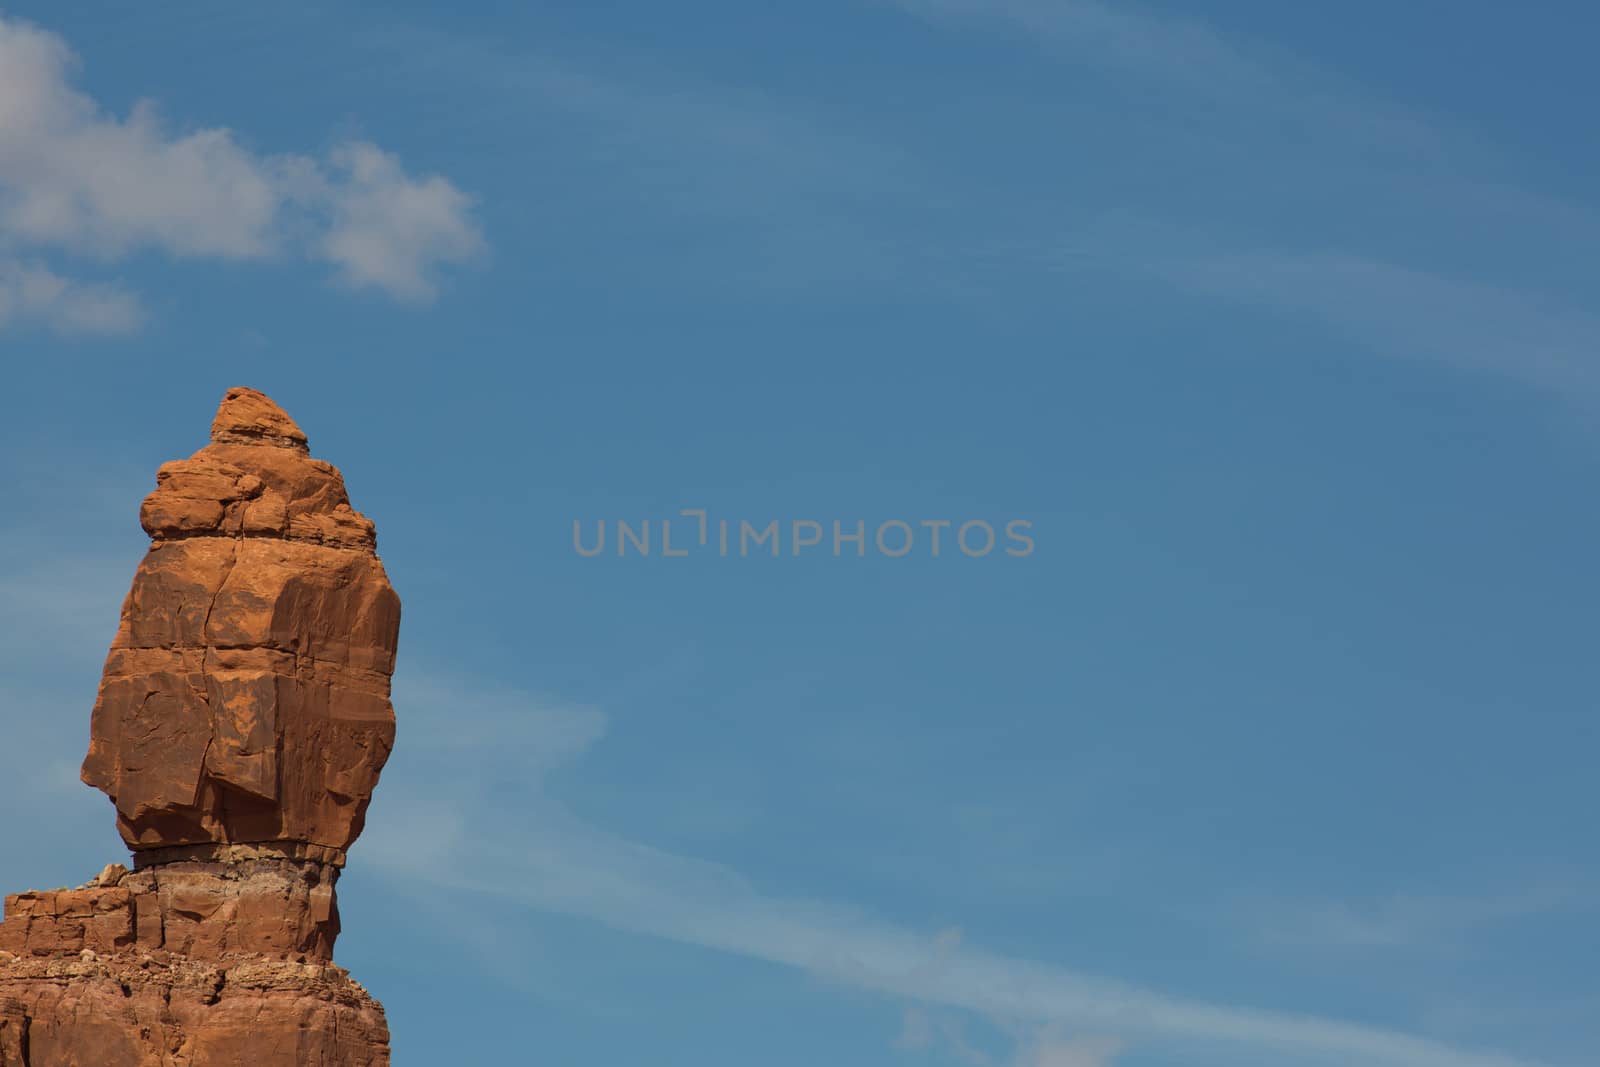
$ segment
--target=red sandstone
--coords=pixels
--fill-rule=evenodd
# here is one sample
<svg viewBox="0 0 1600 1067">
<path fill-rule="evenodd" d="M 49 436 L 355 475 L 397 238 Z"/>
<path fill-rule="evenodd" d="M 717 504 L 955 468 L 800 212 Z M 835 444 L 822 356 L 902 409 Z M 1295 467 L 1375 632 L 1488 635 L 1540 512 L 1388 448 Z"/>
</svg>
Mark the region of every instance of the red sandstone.
<svg viewBox="0 0 1600 1067">
<path fill-rule="evenodd" d="M 140 517 L 153 542 L 133 581 L 95 703 L 83 780 L 110 795 L 136 870 L 113 865 L 83 888 L 7 896 L 0 931 L 0 1067 L 387 1067 L 389 1035 L 381 1006 L 331 961 L 339 922 L 334 886 L 394 741 L 394 714 L 388 699 L 401 607 L 376 554 L 373 524 L 351 508 L 338 470 L 310 456 L 304 432 L 270 399 L 251 389 L 231 389 L 212 424 L 212 443 L 188 459 L 163 465 Z"/>
</svg>

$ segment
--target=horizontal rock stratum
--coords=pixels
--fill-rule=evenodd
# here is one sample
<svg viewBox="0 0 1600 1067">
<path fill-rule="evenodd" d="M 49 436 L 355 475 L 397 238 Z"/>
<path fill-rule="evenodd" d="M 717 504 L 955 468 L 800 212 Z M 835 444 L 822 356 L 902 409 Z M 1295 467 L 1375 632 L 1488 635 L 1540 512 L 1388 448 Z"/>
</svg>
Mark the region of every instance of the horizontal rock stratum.
<svg viewBox="0 0 1600 1067">
<path fill-rule="evenodd" d="M 164 464 L 139 516 L 152 544 L 135 575 L 101 681 L 82 778 L 111 797 L 135 870 L 114 863 L 84 887 L 8 895 L 0 928 L 0 1067 L 387 1067 L 390 1038 L 382 1008 L 331 959 L 340 924 L 335 885 L 395 739 L 395 720 L 389 697 L 401 607 L 377 554 L 373 524 L 351 508 L 339 470 L 310 456 L 306 436 L 287 414 L 259 391 L 235 387 L 223 397 L 207 446 L 188 459 Z"/>
</svg>

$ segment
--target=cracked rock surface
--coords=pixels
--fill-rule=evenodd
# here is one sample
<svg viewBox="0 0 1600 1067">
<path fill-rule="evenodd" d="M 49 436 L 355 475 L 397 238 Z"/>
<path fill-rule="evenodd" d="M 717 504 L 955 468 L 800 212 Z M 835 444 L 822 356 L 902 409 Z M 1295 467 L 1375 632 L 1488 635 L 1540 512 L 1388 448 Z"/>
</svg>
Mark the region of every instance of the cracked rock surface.
<svg viewBox="0 0 1600 1067">
<path fill-rule="evenodd" d="M 339 470 L 310 456 L 306 436 L 287 414 L 260 392 L 236 387 L 223 397 L 207 448 L 162 467 L 139 518 L 153 541 L 128 594 L 95 703 L 82 779 L 110 796 L 135 870 L 114 863 L 84 887 L 8 895 L 0 928 L 0 1067 L 388 1067 L 389 1039 L 382 1007 L 331 961 L 340 923 L 334 887 L 394 741 L 395 720 L 389 697 L 401 607 L 376 554 L 373 524 L 351 508 Z"/>
<path fill-rule="evenodd" d="M 281 842 L 318 846 L 335 862 L 360 832 L 371 794 L 394 741 L 394 714 L 388 698 L 400 616 L 400 603 L 376 555 L 373 523 L 351 509 L 340 472 L 309 454 L 304 433 L 272 401 L 251 389 L 228 391 L 213 422 L 211 443 L 188 459 L 164 464 L 140 517 L 153 542 L 134 579 L 103 674 L 81 777 L 112 797 L 120 830 L 130 849 L 138 851 L 181 845 Z"/>
</svg>

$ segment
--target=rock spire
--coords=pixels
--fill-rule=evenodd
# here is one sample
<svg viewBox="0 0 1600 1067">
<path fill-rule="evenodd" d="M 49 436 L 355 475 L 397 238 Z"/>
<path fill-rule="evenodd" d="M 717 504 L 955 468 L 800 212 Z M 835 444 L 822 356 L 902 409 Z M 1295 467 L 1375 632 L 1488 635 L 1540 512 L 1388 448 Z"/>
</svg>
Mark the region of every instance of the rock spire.
<svg viewBox="0 0 1600 1067">
<path fill-rule="evenodd" d="M 340 471 L 310 455 L 306 435 L 280 407 L 255 389 L 233 388 L 222 399 L 206 448 L 163 466 L 139 516 L 152 544 L 135 575 L 102 676 L 81 778 L 110 797 L 134 870 L 116 863 L 78 889 L 8 896 L 0 929 L 0 1067 L 387 1067 L 388 1033 L 381 1006 L 331 961 L 340 922 L 334 888 L 394 742 L 395 718 L 389 699 L 401 607 L 377 554 L 373 523 L 351 508 Z"/>
</svg>

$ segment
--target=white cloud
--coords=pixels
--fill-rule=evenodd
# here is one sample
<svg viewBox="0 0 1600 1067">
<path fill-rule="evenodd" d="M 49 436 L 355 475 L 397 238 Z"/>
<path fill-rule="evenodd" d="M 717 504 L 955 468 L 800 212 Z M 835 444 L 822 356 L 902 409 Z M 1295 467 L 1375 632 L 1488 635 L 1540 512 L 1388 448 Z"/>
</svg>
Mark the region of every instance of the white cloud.
<svg viewBox="0 0 1600 1067">
<path fill-rule="evenodd" d="M 346 283 L 405 299 L 428 299 L 436 291 L 432 275 L 439 264 L 465 261 L 482 250 L 483 238 L 470 213 L 471 200 L 443 176 L 410 176 L 395 156 L 363 141 L 343 144 L 322 160 L 299 154 L 262 155 L 239 143 L 232 130 L 218 128 L 179 132 L 169 128 L 150 101 L 136 103 L 125 118 L 109 113 L 71 83 L 78 63 L 62 38 L 25 23 L 0 17 L 0 249 L 14 278 L 23 272 L 16 248 L 113 260 L 150 248 L 178 257 L 230 260 L 300 257 L 332 261 Z M 32 317 L 62 329 L 102 333 L 132 329 L 139 322 L 133 297 L 105 287 L 76 284 L 32 266 L 29 302 L 13 296 L 12 322 Z M 55 296 L 40 297 L 53 278 L 60 284 Z"/>
<path fill-rule="evenodd" d="M 177 254 L 240 258 L 265 254 L 272 246 L 270 231 L 282 199 L 270 166 L 239 147 L 227 129 L 201 130 L 178 138 L 166 132 L 152 104 L 141 101 L 124 121 L 103 113 L 94 101 L 70 85 L 77 63 L 61 38 L 25 24 L 0 19 L 0 217 L 0 229 L 14 240 L 113 256 L 149 245 Z"/>
<path fill-rule="evenodd" d="M 436 175 L 418 181 L 407 176 L 396 157 L 369 143 L 353 143 L 336 150 L 331 161 L 347 177 L 336 187 L 333 199 L 333 225 L 322 243 L 323 255 L 340 266 L 343 278 L 351 284 L 376 286 L 400 297 L 430 299 L 435 291 L 429 275 L 434 264 L 467 260 L 483 251 L 483 238 L 468 216 L 470 200 L 450 182 Z"/>
<path fill-rule="evenodd" d="M 41 264 L 0 261 L 0 330 L 12 323 L 38 322 L 66 335 L 109 335 L 133 332 L 143 323 L 144 313 L 136 296 L 115 284 L 77 282 L 62 277 Z"/>
</svg>

